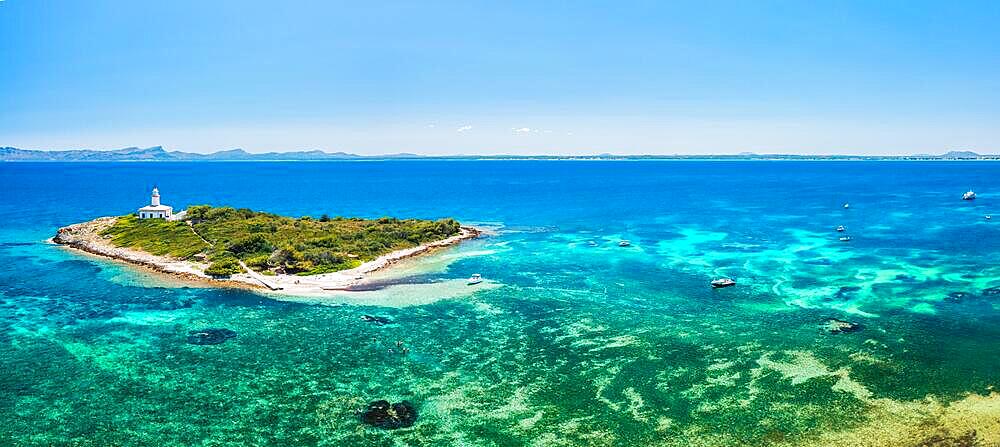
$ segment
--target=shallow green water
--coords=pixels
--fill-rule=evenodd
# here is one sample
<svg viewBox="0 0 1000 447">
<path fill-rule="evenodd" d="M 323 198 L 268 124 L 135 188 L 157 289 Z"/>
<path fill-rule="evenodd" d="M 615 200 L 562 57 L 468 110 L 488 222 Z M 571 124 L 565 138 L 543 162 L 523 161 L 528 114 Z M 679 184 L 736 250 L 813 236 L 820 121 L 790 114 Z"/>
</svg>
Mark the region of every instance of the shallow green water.
<svg viewBox="0 0 1000 447">
<path fill-rule="evenodd" d="M 751 445 L 906 445 L 936 439 L 943 445 L 966 434 L 968 426 L 951 426 L 947 404 L 964 405 L 970 393 L 988 396 L 1000 378 L 998 307 L 997 228 L 980 218 L 990 205 L 988 193 L 977 204 L 958 203 L 942 181 L 997 183 L 993 165 L 943 174 L 927 165 L 895 165 L 894 169 L 807 164 L 736 166 L 737 178 L 712 177 L 713 198 L 698 205 L 698 188 L 684 189 L 702 165 L 609 165 L 626 182 L 608 191 L 592 165 L 470 165 L 480 176 L 435 180 L 468 183 L 482 189 L 472 207 L 432 198 L 418 217 L 454 215 L 466 221 L 493 222 L 497 233 L 383 274 L 386 288 L 317 303 L 280 301 L 244 291 L 182 288 L 130 268 L 85 257 L 39 242 L 57 226 L 124 206 L 83 198 L 98 209 L 67 214 L 5 197 L 0 210 L 12 225 L 0 233 L 0 417 L 0 440 L 11 445 Z M 389 432 L 360 425 L 357 410 L 375 399 L 413 401 L 420 414 L 414 427 Z M 978 443 L 992 442 L 998 414 L 995 398 L 962 417 L 977 429 Z M 201 346 L 185 343 L 191 329 L 227 327 L 239 336 L 220 345 Z M 365 216 L 416 198 L 390 195 L 383 202 L 330 204 Z M 851 180 L 871 175 L 908 197 L 887 197 Z M 862 439 L 862 429 L 893 421 L 913 430 Z M 833 334 L 821 327 L 829 317 L 860 323 L 861 331 Z M 787 202 L 786 186 L 799 192 L 815 184 L 812 169 L 827 173 L 827 180 L 796 203 Z M 737 278 L 738 287 L 713 291 L 707 282 L 718 275 Z M 832 228 L 845 223 L 855 240 L 842 244 Z M 490 283 L 469 287 L 461 279 L 481 272 Z M 638 191 L 670 191 L 638 201 L 623 199 Z M 388 317 L 393 323 L 381 326 L 360 319 L 365 314 Z M 268 201 L 232 194 L 237 205 Z M 353 166 L 332 165 L 350 182 Z M 299 205 L 272 203 L 313 213 L 305 198 Z M 901 166 L 916 171 L 904 178 L 893 173 Z M 129 172 L 107 165 L 110 173 L 128 178 Z M 843 210 L 841 196 L 850 196 L 852 208 Z M 397 340 L 411 351 L 399 354 Z"/>
</svg>

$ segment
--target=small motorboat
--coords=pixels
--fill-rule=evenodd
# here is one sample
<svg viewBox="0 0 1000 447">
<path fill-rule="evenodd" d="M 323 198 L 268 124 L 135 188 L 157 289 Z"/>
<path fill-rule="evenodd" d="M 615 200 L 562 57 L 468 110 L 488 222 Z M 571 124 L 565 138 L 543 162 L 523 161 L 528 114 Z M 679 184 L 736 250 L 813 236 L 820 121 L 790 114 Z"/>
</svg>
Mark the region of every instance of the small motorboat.
<svg viewBox="0 0 1000 447">
<path fill-rule="evenodd" d="M 733 279 L 727 278 L 714 279 L 710 284 L 714 288 L 722 288 L 734 286 L 737 284 Z"/>
<path fill-rule="evenodd" d="M 468 280 L 467 284 L 469 285 L 473 285 L 481 283 L 483 279 L 481 275 L 477 273 L 478 274 L 473 274 Z"/>
<path fill-rule="evenodd" d="M 976 198 L 976 194 L 974 191 L 970 190 L 963 194 L 962 199 L 965 200 L 975 200 Z"/>
<path fill-rule="evenodd" d="M 839 232 L 844 232 L 846 231 L 846 227 L 842 225 L 836 227 L 836 231 Z"/>
<path fill-rule="evenodd" d="M 590 247 L 597 247 L 598 245 L 598 243 L 594 241 L 588 241 L 587 245 Z"/>
<path fill-rule="evenodd" d="M 850 207 L 849 203 L 844 203 L 843 208 L 847 209 L 848 208 Z"/>
<path fill-rule="evenodd" d="M 985 220 L 989 221 L 990 220 L 992 219 L 992 216 L 990 215 L 985 215 Z"/>
<path fill-rule="evenodd" d="M 839 238 L 839 241 L 844 242 L 848 242 L 852 240 L 852 237 L 850 236 L 843 236 Z"/>
<path fill-rule="evenodd" d="M 627 240 L 621 240 L 618 244 L 619 247 L 627 247 L 631 246 L 631 242 Z"/>
</svg>

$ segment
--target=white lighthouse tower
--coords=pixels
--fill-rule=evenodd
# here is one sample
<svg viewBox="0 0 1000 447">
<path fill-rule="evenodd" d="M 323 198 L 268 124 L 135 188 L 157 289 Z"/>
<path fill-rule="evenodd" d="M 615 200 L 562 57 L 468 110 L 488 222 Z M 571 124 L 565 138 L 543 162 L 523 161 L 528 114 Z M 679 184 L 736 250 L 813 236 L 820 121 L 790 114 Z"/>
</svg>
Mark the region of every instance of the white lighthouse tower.
<svg viewBox="0 0 1000 447">
<path fill-rule="evenodd" d="M 139 219 L 149 219 L 153 218 L 164 219 L 169 219 L 172 215 L 172 207 L 166 205 L 162 205 L 160 201 L 160 196 L 158 188 L 154 187 L 151 196 L 151 205 L 143 207 L 138 210 L 138 215 Z"/>
</svg>

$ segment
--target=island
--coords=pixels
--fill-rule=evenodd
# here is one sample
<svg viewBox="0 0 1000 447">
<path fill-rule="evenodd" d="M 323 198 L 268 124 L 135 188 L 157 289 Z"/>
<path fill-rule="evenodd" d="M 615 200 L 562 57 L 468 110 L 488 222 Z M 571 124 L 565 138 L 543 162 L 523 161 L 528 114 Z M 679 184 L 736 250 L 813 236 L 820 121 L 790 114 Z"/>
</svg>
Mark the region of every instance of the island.
<svg viewBox="0 0 1000 447">
<path fill-rule="evenodd" d="M 53 242 L 92 254 L 150 268 L 159 272 L 220 286 L 264 289 L 285 294 L 311 296 L 349 289 L 364 281 L 366 274 L 386 267 L 398 261 L 479 236 L 481 231 L 452 219 L 428 220 L 385 217 L 373 219 L 322 216 L 317 218 L 307 216 L 295 218 L 241 208 L 197 205 L 173 215 L 172 208 L 159 204 L 159 191 L 153 190 L 153 207 L 143 207 L 138 213 L 114 217 L 103 217 L 59 229 Z M 165 213 L 149 213 L 157 207 L 171 210 Z"/>
</svg>

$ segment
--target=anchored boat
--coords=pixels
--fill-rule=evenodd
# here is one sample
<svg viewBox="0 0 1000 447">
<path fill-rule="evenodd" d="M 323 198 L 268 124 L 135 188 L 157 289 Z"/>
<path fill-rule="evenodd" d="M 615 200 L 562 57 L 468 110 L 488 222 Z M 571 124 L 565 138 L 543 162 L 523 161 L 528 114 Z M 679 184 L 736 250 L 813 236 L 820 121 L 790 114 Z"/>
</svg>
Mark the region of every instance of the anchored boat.
<svg viewBox="0 0 1000 447">
<path fill-rule="evenodd" d="M 972 200 L 976 199 L 976 194 L 974 191 L 970 190 L 963 194 L 962 199 L 965 200 Z"/>
<path fill-rule="evenodd" d="M 727 278 L 722 278 L 711 281 L 711 286 L 714 288 L 722 288 L 734 286 L 737 284 L 733 279 Z"/>
</svg>

